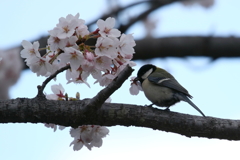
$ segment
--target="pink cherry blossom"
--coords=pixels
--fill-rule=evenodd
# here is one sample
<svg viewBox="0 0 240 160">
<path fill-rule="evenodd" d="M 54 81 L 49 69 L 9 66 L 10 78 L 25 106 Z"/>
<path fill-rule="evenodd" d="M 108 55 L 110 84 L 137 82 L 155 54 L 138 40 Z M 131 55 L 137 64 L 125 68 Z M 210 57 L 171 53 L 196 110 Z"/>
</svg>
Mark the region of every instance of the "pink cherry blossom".
<svg viewBox="0 0 240 160">
<path fill-rule="evenodd" d="M 83 64 L 82 62 L 81 66 L 84 71 L 89 71 L 87 72 L 91 71 L 90 72 L 95 69 L 95 63 L 96 59 L 93 53 L 87 51 L 84 55 Z"/>
</svg>

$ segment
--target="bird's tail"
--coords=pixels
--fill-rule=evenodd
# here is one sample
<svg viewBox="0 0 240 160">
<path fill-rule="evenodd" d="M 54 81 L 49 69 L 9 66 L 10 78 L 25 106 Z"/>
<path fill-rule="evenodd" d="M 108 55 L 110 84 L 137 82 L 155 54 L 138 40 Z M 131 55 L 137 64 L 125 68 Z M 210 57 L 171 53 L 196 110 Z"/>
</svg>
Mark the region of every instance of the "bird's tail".
<svg viewBox="0 0 240 160">
<path fill-rule="evenodd" d="M 183 95 L 180 96 L 181 100 L 182 100 L 188 103 L 194 108 L 204 117 L 206 117 L 202 111 L 190 100 L 187 96 Z"/>
</svg>

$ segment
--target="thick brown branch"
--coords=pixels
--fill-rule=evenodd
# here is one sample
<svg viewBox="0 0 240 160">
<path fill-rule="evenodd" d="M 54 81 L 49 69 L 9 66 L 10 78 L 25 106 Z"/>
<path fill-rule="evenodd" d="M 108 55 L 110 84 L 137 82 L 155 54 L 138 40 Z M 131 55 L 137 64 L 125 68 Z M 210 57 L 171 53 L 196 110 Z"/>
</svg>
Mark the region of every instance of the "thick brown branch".
<svg viewBox="0 0 240 160">
<path fill-rule="evenodd" d="M 183 36 L 181 37 L 175 37 L 153 38 L 148 38 L 140 40 L 136 40 L 136 44 L 135 51 L 136 53 L 133 58 L 135 60 L 142 59 L 140 60 L 155 58 L 160 57 L 158 58 L 169 57 L 175 57 L 198 56 L 204 56 L 209 57 L 215 59 L 223 57 L 229 58 L 234 57 L 240 57 L 240 38 L 236 37 L 222 37 L 200 36 Z M 48 38 L 45 37 L 41 38 L 41 44 L 45 45 L 47 44 L 43 44 L 44 40 L 46 43 Z M 95 43 L 88 41 L 89 45 Z M 44 52 L 40 54 L 45 54 Z"/>
<path fill-rule="evenodd" d="M 125 104 L 105 103 L 103 105 L 98 111 L 95 116 L 87 117 L 85 112 L 83 112 L 88 100 L 78 101 L 61 101 L 43 100 L 35 99 L 19 98 L 14 100 L 10 100 L 0 101 L 0 123 L 25 123 L 29 122 L 34 123 L 52 123 L 67 126 L 72 126 L 74 127 L 85 124 L 93 124 L 105 126 L 113 126 L 117 125 L 145 127 L 164 131 L 177 133 L 189 137 L 195 136 L 200 137 L 215 138 L 233 140 L 240 140 L 240 120 L 223 119 L 211 117 L 194 116 L 190 115 L 173 112 L 167 112 L 159 109 L 134 105 Z"/>
<path fill-rule="evenodd" d="M 137 45 L 135 49 L 137 54 L 134 55 L 134 59 L 147 59 L 161 57 L 174 57 L 197 56 L 204 56 L 209 57 L 214 59 L 224 57 L 240 57 L 240 38 L 234 37 L 212 37 L 194 36 L 192 37 L 186 36 L 184 37 L 169 37 L 154 39 L 153 38 L 140 40 L 136 41 Z"/>
<path fill-rule="evenodd" d="M 134 70 L 128 65 L 121 71 L 121 72 L 107 87 L 103 89 L 94 97 L 89 101 L 88 107 L 86 107 L 86 109 L 90 109 L 95 111 L 99 109 L 106 100 L 108 98 L 118 89 L 120 88 L 126 79 L 128 79 L 128 78 Z"/>
</svg>

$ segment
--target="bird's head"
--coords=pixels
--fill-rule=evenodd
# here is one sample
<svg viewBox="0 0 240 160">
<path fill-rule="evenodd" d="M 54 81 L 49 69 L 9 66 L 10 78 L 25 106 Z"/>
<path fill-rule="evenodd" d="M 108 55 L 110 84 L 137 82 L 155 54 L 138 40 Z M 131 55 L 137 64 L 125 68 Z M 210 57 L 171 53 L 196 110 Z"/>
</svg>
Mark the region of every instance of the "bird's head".
<svg viewBox="0 0 240 160">
<path fill-rule="evenodd" d="M 138 80 L 142 83 L 149 75 L 155 71 L 157 67 L 151 64 L 147 64 L 143 66 L 138 70 L 137 77 L 135 78 L 136 82 Z"/>
</svg>

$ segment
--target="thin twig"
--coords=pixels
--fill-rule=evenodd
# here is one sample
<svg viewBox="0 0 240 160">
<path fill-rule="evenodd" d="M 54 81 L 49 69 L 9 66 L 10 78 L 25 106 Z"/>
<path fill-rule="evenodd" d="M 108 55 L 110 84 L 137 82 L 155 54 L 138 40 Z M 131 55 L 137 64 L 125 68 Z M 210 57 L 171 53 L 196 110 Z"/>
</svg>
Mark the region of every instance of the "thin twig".
<svg viewBox="0 0 240 160">
<path fill-rule="evenodd" d="M 64 67 L 63 67 L 55 72 L 55 73 L 50 76 L 44 81 L 43 81 L 42 85 L 38 85 L 37 87 L 38 89 L 38 93 L 36 97 L 40 97 L 44 96 L 43 91 L 47 84 L 53 79 L 60 73 L 68 69 L 70 69 L 70 65 L 69 64 L 67 65 Z"/>
<path fill-rule="evenodd" d="M 96 23 L 98 19 L 102 19 L 106 20 L 105 19 L 114 15 L 119 14 L 119 12 L 120 12 L 127 9 L 143 3 L 148 3 L 151 1 L 138 1 L 140 2 L 136 2 L 129 5 L 128 6 L 120 7 L 111 11 L 111 12 L 105 15 L 102 15 L 101 17 L 94 20 L 87 24 L 87 26 L 90 26 L 96 24 Z"/>
</svg>

